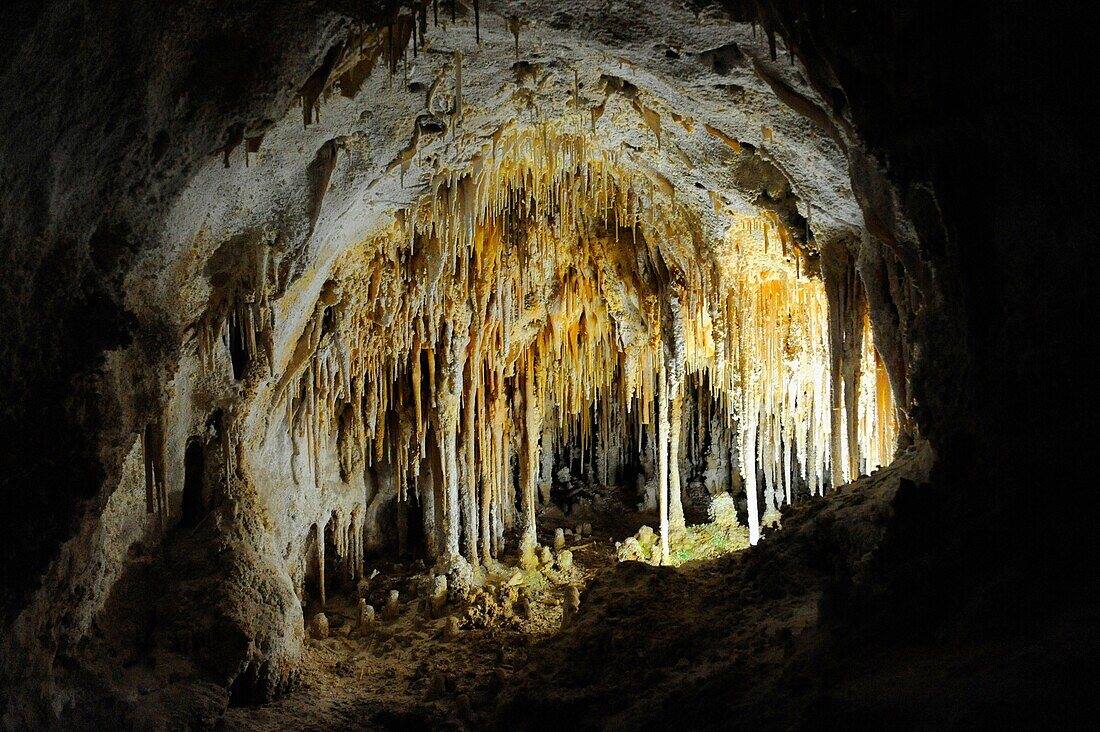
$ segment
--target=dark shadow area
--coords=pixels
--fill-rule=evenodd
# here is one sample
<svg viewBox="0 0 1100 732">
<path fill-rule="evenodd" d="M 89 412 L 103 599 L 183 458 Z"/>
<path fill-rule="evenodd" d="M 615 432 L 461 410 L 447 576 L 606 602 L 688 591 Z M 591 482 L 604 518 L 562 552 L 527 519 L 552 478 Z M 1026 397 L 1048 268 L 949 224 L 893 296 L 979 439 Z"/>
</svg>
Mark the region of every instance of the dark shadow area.
<svg viewBox="0 0 1100 732">
<path fill-rule="evenodd" d="M 181 523 L 184 526 L 195 526 L 205 514 L 206 507 L 205 474 L 205 457 L 203 443 L 197 438 L 190 438 L 187 443 L 184 458 L 185 465 Z"/>
</svg>

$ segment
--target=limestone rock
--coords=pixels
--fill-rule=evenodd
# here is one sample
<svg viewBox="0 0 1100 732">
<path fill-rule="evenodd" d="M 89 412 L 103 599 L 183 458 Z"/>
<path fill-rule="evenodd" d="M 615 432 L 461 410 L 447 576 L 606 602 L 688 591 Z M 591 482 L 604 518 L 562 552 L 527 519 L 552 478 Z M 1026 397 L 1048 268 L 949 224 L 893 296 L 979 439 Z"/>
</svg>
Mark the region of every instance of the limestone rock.
<svg viewBox="0 0 1100 732">
<path fill-rule="evenodd" d="M 400 613 L 399 594 L 399 590 L 391 590 L 388 597 L 387 602 L 382 611 L 382 619 L 386 621 L 392 621 L 397 619 Z"/>
<path fill-rule="evenodd" d="M 448 599 L 448 585 L 446 576 L 442 575 L 435 575 L 431 578 L 428 590 L 428 596 L 427 601 L 429 609 L 429 615 L 431 619 L 441 617 Z"/>
<path fill-rule="evenodd" d="M 564 595 L 562 622 L 563 629 L 573 623 L 579 610 L 580 602 L 579 589 L 575 586 L 571 585 L 566 588 Z"/>
<path fill-rule="evenodd" d="M 736 510 L 732 496 L 726 492 L 722 492 L 713 498 L 708 509 L 708 517 L 710 521 L 721 526 L 736 526 L 738 522 Z"/>
<path fill-rule="evenodd" d="M 564 549 L 557 555 L 557 566 L 562 571 L 569 571 L 573 566 L 573 554 L 569 549 Z"/>
<path fill-rule="evenodd" d="M 310 624 L 310 635 L 316 639 L 324 639 L 328 637 L 330 631 L 328 618 L 324 612 L 318 612 L 312 618 Z"/>
<path fill-rule="evenodd" d="M 375 608 L 371 605 L 367 603 L 365 598 L 360 598 L 359 603 L 359 616 L 358 627 L 360 635 L 366 635 L 374 625 L 375 619 Z"/>
<path fill-rule="evenodd" d="M 448 616 L 446 619 L 443 630 L 443 637 L 449 640 L 457 638 L 461 634 L 458 617 L 453 616 Z"/>
</svg>

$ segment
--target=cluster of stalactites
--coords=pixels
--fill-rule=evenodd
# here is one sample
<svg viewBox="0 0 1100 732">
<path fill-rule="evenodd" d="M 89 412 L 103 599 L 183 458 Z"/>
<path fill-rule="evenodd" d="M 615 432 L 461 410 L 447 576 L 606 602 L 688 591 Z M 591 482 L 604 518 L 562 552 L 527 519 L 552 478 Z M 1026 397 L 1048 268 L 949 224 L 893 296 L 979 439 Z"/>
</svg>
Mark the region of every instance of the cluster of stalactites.
<svg viewBox="0 0 1100 732">
<path fill-rule="evenodd" d="M 754 532 L 758 532 L 755 499 L 757 466 L 763 474 L 767 510 L 790 501 L 796 479 L 821 492 L 830 466 L 830 379 L 828 306 L 821 280 L 806 275 L 791 240 L 772 214 L 746 220 L 729 231 L 726 260 L 703 257 L 690 218 L 666 180 L 576 136 L 556 135 L 539 126 L 498 134 L 462 173 L 438 172 L 421 204 L 398 213 L 391 227 L 342 259 L 306 327 L 279 387 L 296 445 L 304 437 L 307 469 L 317 479 L 322 444 L 335 439 L 342 466 L 386 461 L 396 468 L 399 501 L 415 490 L 424 514 L 426 542 L 434 554 L 462 556 L 473 565 L 501 552 L 507 532 L 514 530 L 525 553 L 535 546 L 534 508 L 542 452 L 572 441 L 587 445 L 595 428 L 600 446 L 621 446 L 642 440 L 643 426 L 654 425 L 661 446 L 662 536 L 683 524 L 677 457 L 686 377 L 699 373 L 727 425 L 739 419 L 740 449 Z M 892 440 L 888 388 L 864 389 L 860 399 L 860 437 L 879 446 L 860 453 L 866 461 L 883 459 Z"/>
<path fill-rule="evenodd" d="M 873 337 L 869 315 L 865 314 L 863 320 L 864 335 L 862 340 L 860 378 L 858 393 L 859 410 L 857 415 L 860 474 L 868 474 L 875 469 L 886 465 L 892 460 L 896 446 L 898 425 L 893 393 L 885 365 L 873 345 Z"/>
<path fill-rule="evenodd" d="M 334 565 L 342 575 L 341 579 L 348 584 L 355 582 L 364 576 L 364 565 L 363 540 L 365 528 L 365 513 L 361 504 L 355 504 L 347 515 L 341 510 L 333 511 L 328 520 L 313 524 L 312 535 L 307 543 L 314 548 L 314 555 L 302 554 L 298 577 L 303 581 L 307 575 L 315 575 L 322 607 L 326 601 L 326 546 L 331 542 L 334 555 Z"/>
<path fill-rule="evenodd" d="M 223 291 L 217 291 L 212 294 L 212 302 L 203 316 L 191 328 L 199 363 L 205 373 L 214 373 L 217 367 L 217 348 L 219 344 L 228 358 L 234 379 L 242 379 L 247 368 L 262 350 L 272 369 L 274 319 L 270 283 L 276 279 L 273 262 L 266 245 L 255 248 L 256 254 L 252 262 L 246 262 L 235 281 Z"/>
<path fill-rule="evenodd" d="M 731 229 L 728 236 L 733 255 L 731 298 L 737 301 L 727 340 L 731 359 L 738 369 L 733 392 L 738 398 L 741 469 L 748 498 L 750 533 L 754 544 L 759 538 L 758 503 L 763 502 L 765 523 L 770 522 L 782 505 L 790 503 L 797 484 L 812 495 L 822 495 L 829 485 L 840 485 L 889 462 L 893 453 L 897 430 L 893 399 L 884 367 L 874 349 L 869 320 L 853 276 L 843 316 L 858 323 L 860 338 L 848 340 L 859 348 L 855 358 L 848 359 L 838 336 L 844 329 L 831 321 L 830 301 L 826 284 L 820 277 L 805 275 L 799 252 L 790 248 L 780 228 L 766 218 L 742 223 Z M 855 380 L 842 377 L 850 359 L 861 366 Z M 757 501 L 757 492 L 762 489 L 763 501 Z"/>
</svg>

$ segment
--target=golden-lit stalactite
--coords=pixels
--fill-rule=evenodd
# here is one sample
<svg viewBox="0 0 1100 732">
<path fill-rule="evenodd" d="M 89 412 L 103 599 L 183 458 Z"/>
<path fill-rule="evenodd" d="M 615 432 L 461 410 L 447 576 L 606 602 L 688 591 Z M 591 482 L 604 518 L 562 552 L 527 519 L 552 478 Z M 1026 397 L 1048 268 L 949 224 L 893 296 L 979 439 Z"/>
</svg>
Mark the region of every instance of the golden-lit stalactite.
<svg viewBox="0 0 1100 732">
<path fill-rule="evenodd" d="M 765 523 L 772 521 L 780 505 L 791 501 L 793 480 L 803 480 L 811 495 L 823 494 L 828 476 L 836 486 L 856 478 L 856 474 L 886 464 L 892 456 L 897 430 L 892 397 L 884 367 L 874 350 L 866 309 L 853 305 L 839 308 L 842 319 L 852 308 L 861 319 L 859 346 L 865 379 L 853 389 L 842 375 L 844 361 L 835 342 L 837 327 L 833 327 L 825 283 L 817 276 L 807 276 L 801 253 L 774 219 L 767 215 L 740 222 L 728 231 L 730 264 L 726 271 L 735 273 L 730 296 L 738 303 L 732 307 L 731 360 L 738 365 L 739 383 L 732 389 L 738 396 L 742 473 L 750 498 L 759 488 L 758 475 L 764 476 Z M 848 424 L 857 425 L 856 440 L 863 457 L 858 471 L 851 470 Z M 749 500 L 749 521 L 753 544 L 760 538 L 754 499 Z"/>
<path fill-rule="evenodd" d="M 857 425 L 858 429 L 858 443 L 861 447 L 861 464 L 858 469 L 861 474 L 866 474 L 879 467 L 885 466 L 892 460 L 898 431 L 897 415 L 888 373 L 882 360 L 874 348 L 869 315 L 863 318 L 863 332 L 860 376 Z"/>
<path fill-rule="evenodd" d="M 510 124 L 498 130 L 463 171 L 436 169 L 417 205 L 396 211 L 392 223 L 337 260 L 277 386 L 277 400 L 284 403 L 297 455 L 295 479 L 318 478 L 320 452 L 342 424 L 356 464 L 392 464 L 400 502 L 413 493 L 422 510 L 426 548 L 445 564 L 477 566 L 500 554 L 512 534 L 527 561 L 534 555 L 536 506 L 558 450 L 569 445 L 598 453 L 592 465 L 607 482 L 614 466 L 627 461 L 630 447 L 642 452 L 643 431 L 658 433 L 662 546 L 685 523 L 679 463 L 685 401 L 693 401 L 692 423 L 719 414 L 738 433 L 741 468 L 750 499 L 757 491 L 757 467 L 763 473 L 767 512 L 790 500 L 796 479 L 819 493 L 830 465 L 830 378 L 828 306 L 824 287 L 773 213 L 740 219 L 716 247 L 700 240 L 698 220 L 658 173 L 628 152 L 603 150 L 585 137 L 553 126 Z M 890 452 L 894 426 L 872 350 L 858 404 L 865 466 Z M 755 541 L 760 524 L 754 497 L 748 504 Z"/>
</svg>

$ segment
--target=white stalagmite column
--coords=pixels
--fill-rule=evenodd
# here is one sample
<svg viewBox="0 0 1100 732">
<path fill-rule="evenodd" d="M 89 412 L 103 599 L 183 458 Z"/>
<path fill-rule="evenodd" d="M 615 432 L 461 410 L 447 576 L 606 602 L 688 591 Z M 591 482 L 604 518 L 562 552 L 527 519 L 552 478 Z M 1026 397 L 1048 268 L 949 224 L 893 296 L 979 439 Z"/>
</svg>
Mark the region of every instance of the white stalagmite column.
<svg viewBox="0 0 1100 732">
<path fill-rule="evenodd" d="M 449 419 L 447 415 L 440 414 L 441 429 L 440 433 L 443 462 L 443 501 L 442 548 L 445 555 L 459 555 L 460 522 L 459 517 L 459 481 L 457 457 L 457 419 Z"/>
<path fill-rule="evenodd" d="M 683 401 L 681 394 L 676 394 L 671 398 L 669 413 L 670 436 L 669 441 L 669 491 L 670 495 L 669 506 L 669 519 L 671 531 L 680 531 L 686 529 L 686 522 L 683 508 L 679 449 L 681 440 Z"/>
<path fill-rule="evenodd" d="M 492 557 L 492 514 L 494 507 L 497 479 L 495 465 L 497 455 L 495 437 L 500 430 L 497 420 L 499 398 L 497 394 L 495 385 L 486 385 L 482 398 L 482 413 L 481 431 L 479 435 L 481 455 L 481 475 L 479 519 L 479 541 L 480 559 L 483 564 L 488 564 Z M 484 434 L 486 420 L 489 425 L 488 435 Z"/>
<path fill-rule="evenodd" d="M 475 359 L 470 362 L 471 366 L 468 382 L 467 392 L 464 396 L 462 441 L 464 450 L 462 458 L 464 478 L 460 483 L 461 514 L 463 527 L 463 554 L 473 567 L 478 565 L 478 555 L 477 548 L 479 531 L 477 501 L 477 472 L 476 455 L 475 410 L 477 405 L 478 369 Z"/>
<path fill-rule="evenodd" d="M 539 462 L 540 441 L 542 425 L 542 412 L 536 381 L 536 368 L 533 355 L 528 356 L 524 377 L 524 400 L 525 422 L 523 450 L 520 463 L 521 479 L 520 553 L 522 562 L 529 563 L 534 555 L 534 549 L 537 543 L 537 531 L 535 515 L 535 507 Z"/>
<path fill-rule="evenodd" d="M 445 555 L 459 556 L 460 518 L 458 453 L 457 434 L 460 402 L 463 390 L 463 371 L 469 337 L 469 311 L 460 310 L 453 323 L 446 324 L 444 332 L 445 354 L 442 372 L 442 386 L 437 397 L 438 436 L 443 465 L 443 551 Z"/>
<path fill-rule="evenodd" d="M 756 460 L 757 448 L 757 415 L 755 411 L 750 414 L 746 413 L 742 415 L 741 432 L 741 468 L 746 496 L 750 539 L 750 545 L 756 545 L 760 540 L 760 524 L 757 489 L 757 464 Z M 755 404 L 750 408 L 757 409 Z"/>
<path fill-rule="evenodd" d="M 672 531 L 682 531 L 686 526 L 682 498 L 679 451 L 682 431 L 683 399 L 683 392 L 686 367 L 686 339 L 681 300 L 678 294 L 674 292 L 669 299 L 671 351 L 665 374 L 667 389 L 662 395 L 662 399 L 667 402 L 668 433 L 669 491 L 669 522 Z"/>
<path fill-rule="evenodd" d="M 662 564 L 669 564 L 669 434 L 670 430 L 669 421 L 668 387 L 662 347 L 659 351 L 658 396 L 658 438 L 657 442 L 658 456 L 658 502 L 660 521 L 660 540 Z"/>
</svg>

